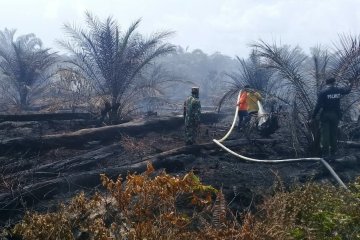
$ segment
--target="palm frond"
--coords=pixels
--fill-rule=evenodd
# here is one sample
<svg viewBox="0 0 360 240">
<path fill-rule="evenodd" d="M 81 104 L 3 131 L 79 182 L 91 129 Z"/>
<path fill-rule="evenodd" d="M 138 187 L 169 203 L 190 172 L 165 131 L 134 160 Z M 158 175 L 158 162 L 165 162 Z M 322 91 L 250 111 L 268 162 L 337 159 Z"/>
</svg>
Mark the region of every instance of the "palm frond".
<svg viewBox="0 0 360 240">
<path fill-rule="evenodd" d="M 335 53 L 332 59 L 332 66 L 333 64 L 332 73 L 337 79 L 341 81 L 349 81 L 353 84 L 358 85 L 360 80 L 360 36 L 346 35 L 340 35 L 338 44 L 334 44 L 335 48 Z"/>
<path fill-rule="evenodd" d="M 226 208 L 227 206 L 224 194 L 223 195 L 222 189 L 219 191 L 218 191 L 214 205 L 212 210 L 213 216 L 212 221 L 215 227 L 218 228 L 225 226 L 226 220 Z"/>
<path fill-rule="evenodd" d="M 287 46 L 278 47 L 275 43 L 271 45 L 259 39 L 259 42 L 252 45 L 252 47 L 256 48 L 260 57 L 264 59 L 264 67 L 269 68 L 274 70 L 278 73 L 281 78 L 285 79 L 290 82 L 295 88 L 299 96 L 300 101 L 305 109 L 309 115 L 314 106 L 314 104 L 308 95 L 308 91 L 306 81 L 303 76 L 305 75 L 302 67 L 304 62 L 307 58 L 307 56 L 303 54 L 300 48 L 296 47 L 292 49 Z"/>
</svg>

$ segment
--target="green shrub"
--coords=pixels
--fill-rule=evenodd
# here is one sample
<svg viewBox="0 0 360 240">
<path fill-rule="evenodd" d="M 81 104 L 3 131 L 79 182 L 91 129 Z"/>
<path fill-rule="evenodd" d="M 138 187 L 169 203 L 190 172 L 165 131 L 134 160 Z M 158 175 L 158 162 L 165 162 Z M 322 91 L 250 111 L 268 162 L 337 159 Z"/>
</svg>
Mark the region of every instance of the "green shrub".
<svg viewBox="0 0 360 240">
<path fill-rule="evenodd" d="M 120 177 L 115 181 L 101 175 L 102 183 L 107 190 L 106 194 L 95 194 L 92 198 L 88 198 L 82 193 L 72 199 L 68 205 L 61 205 L 57 212 L 41 214 L 37 213 L 27 213 L 21 222 L 12 229 L 12 234 L 23 239 L 48 239 L 53 240 L 62 239 L 154 239 L 158 240 L 167 239 L 243 239 L 247 240 L 270 239 L 278 240 L 287 239 L 319 239 L 348 240 L 360 239 L 360 178 L 350 186 L 350 191 L 329 185 L 310 183 L 303 186 L 299 186 L 288 192 L 280 189 L 274 196 L 268 197 L 258 209 L 256 213 L 244 213 L 240 223 L 228 208 L 223 193 L 210 186 L 203 185 L 198 177 L 191 172 L 182 177 L 169 175 L 164 172 L 154 175 L 154 168 L 149 164 L 146 172 L 140 175 L 136 174 L 129 174 L 124 182 Z"/>
<path fill-rule="evenodd" d="M 253 228 L 254 238 L 281 239 L 360 239 L 360 201 L 359 197 L 360 187 L 360 178 L 355 183 L 350 186 L 350 191 L 329 185 L 311 183 L 301 187 L 296 188 L 290 192 L 279 192 L 265 201 L 256 215 Z"/>
</svg>

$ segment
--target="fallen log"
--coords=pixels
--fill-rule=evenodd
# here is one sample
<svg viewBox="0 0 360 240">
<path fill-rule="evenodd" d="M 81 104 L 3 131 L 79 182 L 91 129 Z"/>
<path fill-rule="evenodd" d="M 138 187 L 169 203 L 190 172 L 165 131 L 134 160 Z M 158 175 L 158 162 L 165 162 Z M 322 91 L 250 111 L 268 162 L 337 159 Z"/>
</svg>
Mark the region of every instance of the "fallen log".
<svg viewBox="0 0 360 240">
<path fill-rule="evenodd" d="M 214 142 L 208 142 L 210 143 L 198 144 L 180 147 L 151 156 L 147 157 L 144 161 L 155 159 L 165 158 L 168 157 L 183 154 L 195 154 L 199 153 L 199 151 L 203 149 L 206 150 L 215 150 L 222 151 L 222 149 L 217 146 Z M 237 147 L 246 145 L 257 144 L 274 144 L 284 142 L 284 140 L 272 139 L 256 139 L 252 140 L 244 139 L 236 139 L 232 140 L 228 140 L 223 143 L 228 147 Z"/>
<path fill-rule="evenodd" d="M 39 137 L 21 137 L 10 139 L 5 139 L 0 142 L 0 152 L 5 152 L 10 149 L 15 150 L 36 150 L 52 148 L 67 147 L 71 147 L 76 148 L 90 141 L 101 141 L 112 140 L 117 137 L 120 138 L 122 134 L 133 135 L 142 134 L 150 131 L 163 130 L 180 127 L 183 119 L 177 117 L 173 117 L 171 118 L 165 118 L 147 121 L 136 121 L 117 125 L 101 127 L 99 128 L 84 129 L 70 133 L 47 135 Z"/>
<path fill-rule="evenodd" d="M 25 187 L 12 193 L 7 193 L 0 194 L 0 209 L 4 202 L 17 195 L 22 198 L 27 197 L 31 199 L 44 199 L 61 192 L 65 189 L 64 186 L 67 186 L 73 190 L 83 187 L 93 187 L 99 185 L 99 179 L 93 179 L 95 175 L 98 178 L 101 173 L 104 173 L 111 177 L 115 177 L 126 174 L 128 172 L 143 172 L 146 168 L 147 162 L 151 162 L 156 169 L 164 169 L 169 172 L 182 170 L 185 166 L 195 159 L 195 157 L 200 154 L 202 150 L 214 150 L 223 151 L 212 142 L 204 144 L 185 146 L 147 157 L 134 164 L 124 166 L 112 167 L 84 172 L 84 168 L 98 163 L 99 160 L 106 159 L 107 156 L 101 157 L 101 154 L 111 151 L 107 154 L 114 154 L 111 152 L 119 148 L 115 144 L 84 154 L 79 157 L 60 162 L 42 165 L 35 170 L 27 173 L 22 172 L 19 176 L 32 178 L 31 181 L 34 181 L 36 177 L 49 177 L 46 179 L 38 179 L 40 182 Z M 236 146 L 247 145 L 250 143 L 245 139 L 226 141 L 227 146 Z M 182 160 L 170 158 L 178 155 L 190 155 L 195 156 L 192 158 L 185 158 Z M 276 140 L 266 139 L 260 139 L 256 142 L 269 143 L 277 142 Z M 67 174 L 76 170 L 83 170 L 82 172 L 74 174 Z M 52 193 L 50 194 L 50 188 Z"/>
<path fill-rule="evenodd" d="M 20 181 L 24 180 L 29 179 L 35 180 L 39 178 L 49 177 L 53 177 L 57 175 L 61 175 L 63 173 L 67 173 L 67 174 L 78 171 L 82 172 L 90 169 L 104 162 L 110 158 L 115 156 L 119 156 L 123 150 L 119 144 L 111 144 L 113 145 L 103 147 L 86 153 L 63 160 L 59 160 L 54 162 L 43 164 L 30 169 L 16 172 L 14 171 L 9 171 L 9 168 L 7 168 L 8 173 L 14 173 L 6 175 L 4 180 L 16 178 L 20 180 Z"/>
<path fill-rule="evenodd" d="M 69 120 L 80 119 L 84 119 L 88 120 L 93 119 L 92 115 L 89 113 L 40 113 L 36 114 L 24 114 L 4 115 L 0 115 L 0 122 L 11 121 L 16 121 L 14 122 L 23 121 L 40 121 L 61 120 Z"/>
<path fill-rule="evenodd" d="M 84 171 L 89 170 L 99 164 L 104 163 L 108 160 L 115 157 L 118 158 L 123 151 L 121 145 L 117 144 L 111 144 L 113 145 L 103 147 L 86 153 L 63 160 L 59 160 L 54 162 L 39 165 L 31 169 L 33 165 L 29 163 L 21 168 L 16 165 L 12 168 L 9 166 L 5 166 L 9 174 L 5 178 L 5 180 L 16 178 L 20 181 L 27 181 L 27 179 L 35 180 L 39 178 L 48 177 L 52 177 L 64 173 L 68 174 L 77 171 Z M 183 154 L 189 154 L 198 155 L 201 150 L 210 150 L 213 152 L 219 152 L 223 150 L 212 142 L 209 143 L 186 146 L 177 148 L 140 159 L 139 162 L 144 161 L 150 161 L 154 159 L 161 159 Z M 250 142 L 246 139 L 239 139 L 237 140 L 230 140 L 225 143 L 228 147 L 238 147 L 253 144 L 276 144 L 281 142 L 280 140 L 270 139 L 257 139 Z M 129 164 L 132 164 L 128 161 L 118 162 L 118 166 Z M 24 170 L 25 167 L 30 168 L 30 170 Z M 169 165 L 168 170 L 171 168 Z"/>
<path fill-rule="evenodd" d="M 100 174 L 104 173 L 111 178 L 115 178 L 120 175 L 125 176 L 129 173 L 139 172 L 140 173 L 145 171 L 147 166 L 147 161 L 141 161 L 143 162 L 136 163 L 129 166 L 118 167 L 114 167 L 66 175 L 61 174 L 54 178 L 28 185 L 16 191 L 0 194 L 0 223 L 4 223 L 15 214 L 17 214 L 19 210 L 28 208 L 36 204 L 41 201 L 52 198 L 54 195 L 62 193 L 72 192 L 79 189 L 84 189 L 89 190 L 89 188 L 94 189 L 100 185 Z M 174 161 L 170 161 L 163 159 L 155 159 L 151 162 L 155 168 L 162 168 L 170 164 L 175 165 L 179 165 L 179 160 Z M 186 164 L 184 161 L 180 165 Z M 189 158 L 193 161 L 195 159 Z"/>
<path fill-rule="evenodd" d="M 37 137 L 20 137 L 9 139 L 0 140 L 0 154 L 10 150 L 17 151 L 21 150 L 24 151 L 35 151 L 43 149 L 65 147 L 74 148 L 79 147 L 90 141 L 107 141 L 112 140 L 115 138 L 121 138 L 121 134 L 132 135 L 137 135 L 147 133 L 152 131 L 155 132 L 159 132 L 176 129 L 182 126 L 183 122 L 183 116 L 175 116 L 171 117 L 163 117 L 147 120 L 138 120 L 116 125 L 96 128 L 84 129 L 69 133 L 48 135 Z M 206 123 L 218 121 L 222 115 L 210 112 L 210 113 L 202 113 L 202 121 Z"/>
</svg>

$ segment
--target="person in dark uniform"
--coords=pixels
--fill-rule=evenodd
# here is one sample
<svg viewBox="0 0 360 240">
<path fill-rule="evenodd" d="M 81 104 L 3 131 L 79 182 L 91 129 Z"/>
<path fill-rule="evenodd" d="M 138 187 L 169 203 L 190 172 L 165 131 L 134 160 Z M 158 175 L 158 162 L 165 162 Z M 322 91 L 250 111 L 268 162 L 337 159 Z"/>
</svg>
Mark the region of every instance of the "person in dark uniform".
<svg viewBox="0 0 360 240">
<path fill-rule="evenodd" d="M 186 145 L 190 145 L 195 143 L 196 142 L 196 138 L 199 132 L 200 124 L 201 108 L 201 104 L 199 98 L 199 88 L 197 87 L 193 87 L 191 92 L 191 96 L 190 96 L 185 100 L 184 105 L 184 109 L 185 131 L 185 139 Z"/>
<path fill-rule="evenodd" d="M 315 119 L 320 110 L 322 110 L 320 114 L 320 133 L 321 155 L 324 157 L 334 156 L 337 149 L 337 130 L 339 122 L 341 118 L 340 100 L 342 96 L 350 93 L 351 89 L 351 85 L 342 88 L 335 86 L 335 78 L 330 78 L 326 80 L 326 84 L 323 89 L 319 92 L 316 105 L 311 119 Z"/>
</svg>

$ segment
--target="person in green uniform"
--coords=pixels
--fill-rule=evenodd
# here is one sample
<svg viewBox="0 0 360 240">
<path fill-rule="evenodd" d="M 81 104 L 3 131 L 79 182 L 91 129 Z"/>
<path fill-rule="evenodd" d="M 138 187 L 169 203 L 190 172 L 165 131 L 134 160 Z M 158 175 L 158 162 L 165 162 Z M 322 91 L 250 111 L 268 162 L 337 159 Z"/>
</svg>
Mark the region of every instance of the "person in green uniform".
<svg viewBox="0 0 360 240">
<path fill-rule="evenodd" d="M 196 138 L 199 132 L 200 124 L 201 108 L 201 104 L 199 98 L 199 88 L 197 87 L 193 87 L 191 91 L 191 96 L 190 96 L 185 100 L 184 105 L 184 109 L 185 131 L 185 139 L 186 145 L 190 145 L 195 143 L 196 142 Z"/>
<path fill-rule="evenodd" d="M 326 84 L 323 89 L 319 92 L 316 105 L 314 111 L 312 115 L 312 119 L 315 119 L 317 114 L 322 110 L 320 116 L 320 136 L 321 152 L 321 156 L 324 157 L 334 156 L 336 152 L 337 148 L 337 130 L 339 122 L 341 118 L 340 100 L 342 96 L 343 96 L 351 92 L 351 85 L 344 87 L 339 87 L 335 86 L 335 78 L 330 78 L 326 80 Z"/>
</svg>

